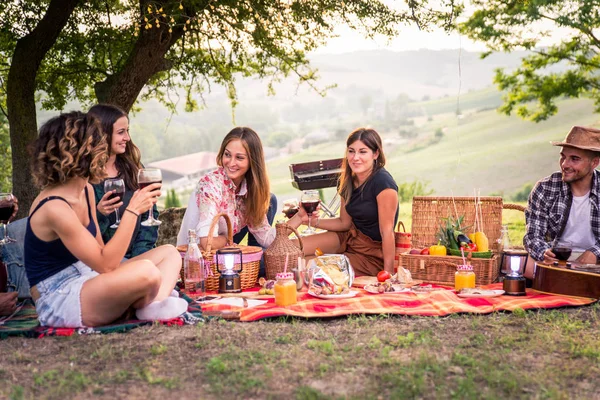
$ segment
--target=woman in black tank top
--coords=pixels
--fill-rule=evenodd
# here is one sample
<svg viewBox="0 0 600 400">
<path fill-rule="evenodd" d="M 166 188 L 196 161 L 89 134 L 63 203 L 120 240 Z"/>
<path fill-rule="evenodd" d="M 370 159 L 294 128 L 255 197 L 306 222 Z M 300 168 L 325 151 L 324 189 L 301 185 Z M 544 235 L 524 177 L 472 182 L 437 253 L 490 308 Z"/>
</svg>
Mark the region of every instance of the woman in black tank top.
<svg viewBox="0 0 600 400">
<path fill-rule="evenodd" d="M 104 178 L 104 167 L 108 154 L 106 138 L 94 116 L 73 112 L 51 119 L 43 125 L 32 148 L 32 171 L 35 182 L 42 190 L 32 204 L 25 239 L 25 267 L 32 286 L 32 295 L 42 324 L 71 327 L 104 325 L 117 319 L 132 305 L 141 319 L 167 319 L 176 317 L 187 309 L 187 303 L 172 294 L 181 266 L 180 255 L 173 246 L 162 246 L 122 263 L 139 215 L 153 207 L 160 193 L 160 184 L 151 185 L 134 193 L 113 239 L 105 246 L 97 226 L 96 213 L 92 212 L 95 202 L 91 184 Z"/>
</svg>

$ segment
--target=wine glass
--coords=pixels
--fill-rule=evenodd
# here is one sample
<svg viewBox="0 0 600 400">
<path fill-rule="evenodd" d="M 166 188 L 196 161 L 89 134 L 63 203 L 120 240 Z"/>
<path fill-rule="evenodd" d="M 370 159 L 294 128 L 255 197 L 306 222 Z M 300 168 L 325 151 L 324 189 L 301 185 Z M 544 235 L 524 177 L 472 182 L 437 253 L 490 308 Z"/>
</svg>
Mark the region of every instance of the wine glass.
<svg viewBox="0 0 600 400">
<path fill-rule="evenodd" d="M 558 260 L 563 263 L 567 261 L 571 255 L 572 251 L 572 243 L 568 241 L 559 240 L 554 243 L 552 250 Z"/>
<path fill-rule="evenodd" d="M 311 228 L 311 215 L 317 208 L 320 203 L 320 198 L 318 190 L 308 190 L 304 191 L 301 197 L 301 203 L 308 216 L 308 229 L 304 230 L 303 235 L 310 235 L 316 233 L 315 229 Z"/>
<path fill-rule="evenodd" d="M 105 180 L 104 184 L 104 188 L 105 192 L 113 191 L 113 193 L 109 196 L 107 200 L 111 200 L 117 198 L 121 199 L 125 192 L 125 187 L 123 179 L 117 178 L 110 178 Z M 115 229 L 119 226 L 120 222 L 119 209 L 115 208 L 116 219 L 115 223 L 110 226 L 110 228 Z"/>
<path fill-rule="evenodd" d="M 0 245 L 16 242 L 16 240 L 8 236 L 8 227 L 9 223 L 14 211 L 15 205 L 15 196 L 11 193 L 0 193 L 0 222 L 4 227 L 4 237 L 0 241 Z"/>
<path fill-rule="evenodd" d="M 162 175 L 160 169 L 152 168 L 146 168 L 138 170 L 138 182 L 140 189 L 142 189 L 152 184 L 157 183 L 162 184 Z M 159 226 L 162 222 L 153 218 L 153 209 L 150 207 L 148 219 L 144 221 L 140 224 L 146 226 Z"/>
<path fill-rule="evenodd" d="M 283 206 L 282 211 L 285 216 L 289 219 L 296 215 L 299 209 L 299 204 L 297 199 L 293 198 L 294 199 L 288 199 L 283 202 Z"/>
</svg>

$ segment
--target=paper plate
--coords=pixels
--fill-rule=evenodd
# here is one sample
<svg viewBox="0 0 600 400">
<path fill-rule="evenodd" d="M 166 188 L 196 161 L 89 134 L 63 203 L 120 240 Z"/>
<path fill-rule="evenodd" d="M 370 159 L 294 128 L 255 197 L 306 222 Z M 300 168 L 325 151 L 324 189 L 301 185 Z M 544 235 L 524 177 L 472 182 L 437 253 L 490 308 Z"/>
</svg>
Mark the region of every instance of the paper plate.
<svg viewBox="0 0 600 400">
<path fill-rule="evenodd" d="M 503 290 L 492 290 L 488 291 L 494 293 L 485 293 L 481 294 L 473 293 L 457 293 L 457 296 L 463 298 L 491 298 L 500 296 L 504 294 L 506 292 Z"/>
<path fill-rule="evenodd" d="M 309 291 L 308 294 L 312 296 L 317 298 L 329 300 L 332 299 L 345 299 L 355 297 L 358 293 L 358 291 L 350 291 L 349 293 L 341 294 L 322 295 L 318 295 L 313 293 Z"/>
</svg>

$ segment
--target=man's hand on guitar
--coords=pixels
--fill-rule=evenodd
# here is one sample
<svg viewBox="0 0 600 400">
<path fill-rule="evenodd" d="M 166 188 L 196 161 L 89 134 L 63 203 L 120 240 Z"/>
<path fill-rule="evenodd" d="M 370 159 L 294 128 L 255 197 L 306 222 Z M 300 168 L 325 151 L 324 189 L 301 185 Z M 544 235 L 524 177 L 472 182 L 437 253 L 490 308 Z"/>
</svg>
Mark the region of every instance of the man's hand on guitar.
<svg viewBox="0 0 600 400">
<path fill-rule="evenodd" d="M 597 264 L 597 259 L 595 255 L 590 251 L 585 251 L 584 253 L 580 255 L 577 259 L 577 263 L 578 262 L 582 264 Z"/>
<path fill-rule="evenodd" d="M 543 262 L 546 264 L 551 264 L 558 261 L 555 254 L 553 253 L 551 247 L 544 252 L 544 257 Z"/>
</svg>

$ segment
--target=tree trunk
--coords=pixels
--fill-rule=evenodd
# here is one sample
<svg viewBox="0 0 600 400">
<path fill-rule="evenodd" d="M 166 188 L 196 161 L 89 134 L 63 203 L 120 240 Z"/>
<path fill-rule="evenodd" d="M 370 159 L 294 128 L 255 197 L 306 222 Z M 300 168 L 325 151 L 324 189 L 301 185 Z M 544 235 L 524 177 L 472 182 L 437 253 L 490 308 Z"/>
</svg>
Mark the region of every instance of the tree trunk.
<svg viewBox="0 0 600 400">
<path fill-rule="evenodd" d="M 7 106 L 12 154 L 12 171 L 13 192 L 19 200 L 19 212 L 17 218 L 27 216 L 32 202 L 39 191 L 34 185 L 30 172 L 29 163 L 30 158 L 27 151 L 27 147 L 37 136 L 36 110 L 35 105 L 36 76 L 41 63 L 47 52 L 51 49 L 79 1 L 75 0 L 52 0 L 45 15 L 32 32 L 17 41 L 7 80 Z"/>
<path fill-rule="evenodd" d="M 131 109 L 141 91 L 146 84 L 156 73 L 170 69 L 171 65 L 165 58 L 166 53 L 184 35 L 183 26 L 175 26 L 170 34 L 167 24 L 161 24 L 160 28 L 145 29 L 142 25 L 139 37 L 122 69 L 102 82 L 97 82 L 94 87 L 97 99 L 101 103 L 106 103 L 118 106 L 127 112 Z M 140 0 L 140 6 L 143 11 L 149 2 L 148 0 Z M 186 10 L 186 15 L 191 17 L 195 15 L 194 10 Z M 152 1 L 155 7 L 159 7 L 163 2 Z"/>
</svg>

